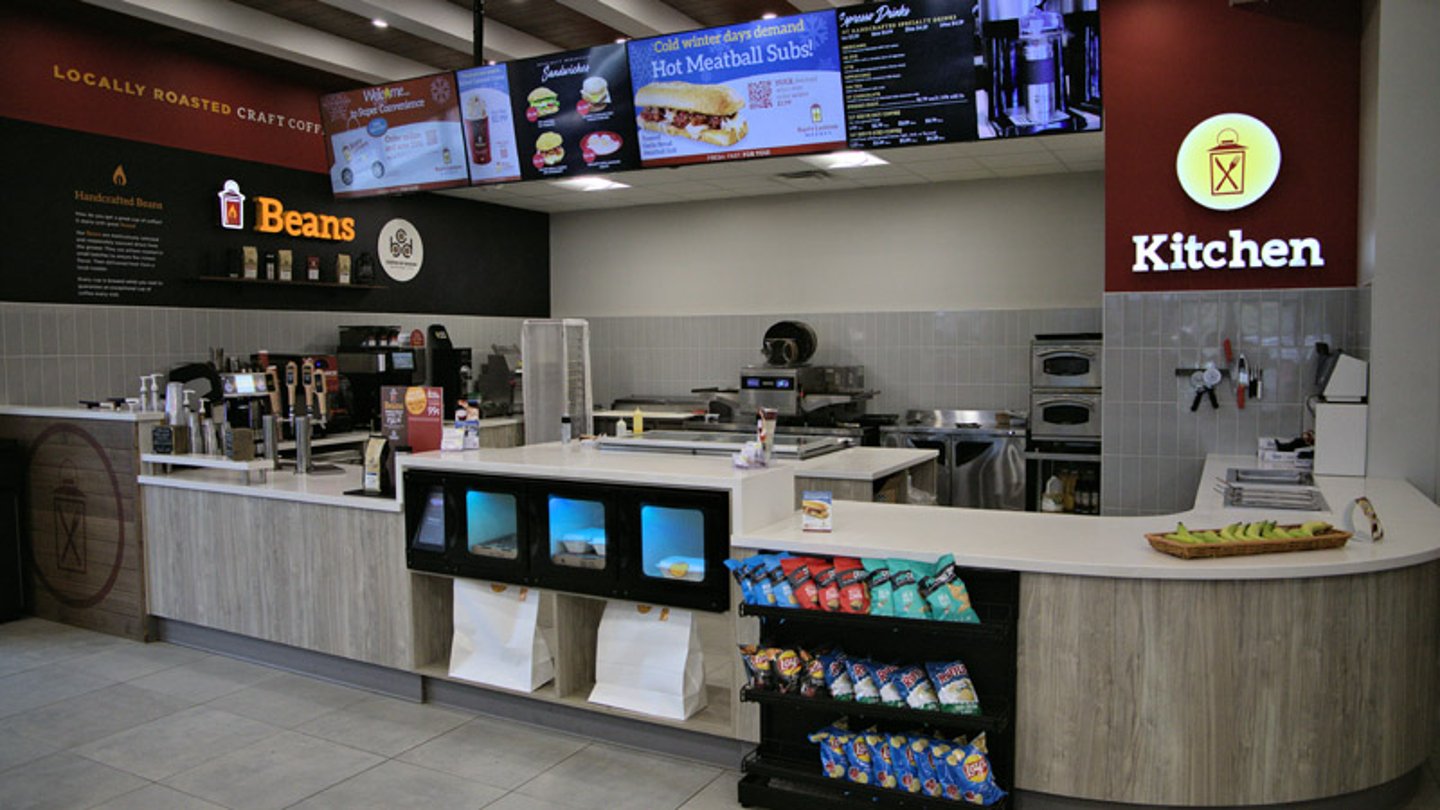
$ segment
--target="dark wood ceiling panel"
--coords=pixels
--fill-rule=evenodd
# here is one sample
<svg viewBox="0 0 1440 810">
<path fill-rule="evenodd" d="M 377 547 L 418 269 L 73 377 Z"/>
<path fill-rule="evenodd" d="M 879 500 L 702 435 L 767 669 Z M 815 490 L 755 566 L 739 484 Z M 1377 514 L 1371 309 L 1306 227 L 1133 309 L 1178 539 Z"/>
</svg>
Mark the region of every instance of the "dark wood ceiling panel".
<svg viewBox="0 0 1440 810">
<path fill-rule="evenodd" d="M 611 43 L 625 34 L 553 0 L 485 0 L 485 15 L 488 20 L 493 20 L 559 46 L 558 50 L 570 50 Z M 472 11 L 474 3 L 469 0 L 450 0 L 457 5 Z"/>
<path fill-rule="evenodd" d="M 473 61 L 470 55 L 409 34 L 394 27 L 378 28 L 369 19 L 314 0 L 231 0 L 242 5 L 292 22 L 435 67 L 439 70 L 453 70 L 471 66 Z"/>
<path fill-rule="evenodd" d="M 721 3 L 714 0 L 663 0 L 663 2 L 707 27 L 721 26 L 761 19 L 765 13 L 773 13 L 783 17 L 797 13 L 794 7 L 784 0 L 725 0 Z"/>
</svg>

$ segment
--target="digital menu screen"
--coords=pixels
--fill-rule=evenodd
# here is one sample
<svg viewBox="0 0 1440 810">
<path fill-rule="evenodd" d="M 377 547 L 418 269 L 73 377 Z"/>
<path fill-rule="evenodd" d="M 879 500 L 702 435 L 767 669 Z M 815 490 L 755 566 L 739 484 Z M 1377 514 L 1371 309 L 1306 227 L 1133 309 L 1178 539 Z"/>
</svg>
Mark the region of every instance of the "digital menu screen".
<svg viewBox="0 0 1440 810">
<path fill-rule="evenodd" d="M 881 2 L 842 8 L 837 11 L 849 147 L 855 150 L 977 140 L 974 57 L 975 23 L 970 0 L 908 0 L 904 2 Z"/>
<path fill-rule="evenodd" d="M 524 179 L 555 179 L 578 174 L 636 169 L 640 167 L 625 45 L 614 44 L 509 63 L 509 82 L 516 141 L 521 172 Z"/>
<path fill-rule="evenodd" d="M 497 64 L 462 70 L 456 73 L 460 110 L 463 122 L 469 177 L 472 185 L 517 181 L 521 178 L 520 160 L 521 154 L 517 144 L 509 88 L 507 65 Z"/>
<path fill-rule="evenodd" d="M 663 36 L 629 43 L 630 76 L 634 85 L 641 163 L 648 167 L 821 152 L 845 147 L 845 122 L 835 13 L 826 11 Z"/>
<path fill-rule="evenodd" d="M 454 75 L 448 73 L 322 96 L 321 111 L 324 124 L 332 187 L 336 197 L 347 198 L 467 185 L 468 181 L 465 159 L 465 139 L 461 124 Z"/>
</svg>

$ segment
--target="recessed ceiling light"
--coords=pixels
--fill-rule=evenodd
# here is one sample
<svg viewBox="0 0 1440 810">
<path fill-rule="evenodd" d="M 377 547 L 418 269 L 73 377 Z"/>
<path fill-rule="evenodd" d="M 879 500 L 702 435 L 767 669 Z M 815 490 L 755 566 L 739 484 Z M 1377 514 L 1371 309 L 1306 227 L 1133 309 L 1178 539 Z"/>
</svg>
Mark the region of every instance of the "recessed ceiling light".
<svg viewBox="0 0 1440 810">
<path fill-rule="evenodd" d="M 770 20 L 775 19 L 778 15 L 773 12 L 767 12 L 762 15 L 761 20 Z"/>
<path fill-rule="evenodd" d="M 827 170 L 856 168 L 870 166 L 888 165 L 889 162 L 873 154 L 863 151 L 841 151 L 831 153 L 799 158 L 803 161 Z"/>
<path fill-rule="evenodd" d="M 389 27 L 389 23 L 385 20 L 380 18 L 373 18 L 371 22 L 373 26 L 379 28 L 383 29 Z"/>
<path fill-rule="evenodd" d="M 628 41 L 628 37 L 620 37 L 615 39 L 615 44 L 622 44 Z"/>
<path fill-rule="evenodd" d="M 590 176 L 588 177 L 579 177 L 555 181 L 550 184 L 560 188 L 575 191 L 599 191 L 631 188 L 628 184 L 617 182 L 602 177 Z"/>
</svg>

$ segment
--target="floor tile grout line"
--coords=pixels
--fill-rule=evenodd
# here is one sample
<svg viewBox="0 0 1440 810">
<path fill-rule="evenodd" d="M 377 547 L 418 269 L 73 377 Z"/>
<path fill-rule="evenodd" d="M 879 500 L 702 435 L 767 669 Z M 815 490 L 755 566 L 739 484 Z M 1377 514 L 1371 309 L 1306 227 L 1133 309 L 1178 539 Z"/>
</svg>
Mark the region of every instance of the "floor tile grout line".
<svg viewBox="0 0 1440 810">
<path fill-rule="evenodd" d="M 286 808 L 292 808 L 322 793 L 350 780 L 358 777 L 365 773 L 380 767 L 392 760 L 382 757 L 380 761 L 355 773 L 351 774 L 312 793 L 307 795 L 300 799 L 287 805 Z"/>
</svg>

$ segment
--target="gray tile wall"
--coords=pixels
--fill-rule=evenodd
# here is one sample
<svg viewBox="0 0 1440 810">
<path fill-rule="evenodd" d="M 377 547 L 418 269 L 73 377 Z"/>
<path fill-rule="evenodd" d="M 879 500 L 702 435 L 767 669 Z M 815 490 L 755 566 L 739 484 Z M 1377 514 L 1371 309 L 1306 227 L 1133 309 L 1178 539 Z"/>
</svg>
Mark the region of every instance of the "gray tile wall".
<svg viewBox="0 0 1440 810">
<path fill-rule="evenodd" d="M 139 375 L 164 371 L 181 362 L 207 359 L 209 347 L 223 347 L 228 354 L 248 355 L 262 348 L 273 352 L 298 353 L 334 351 L 340 324 L 381 324 L 424 329 L 431 323 L 445 323 L 457 346 L 470 346 L 483 353 L 492 343 L 519 344 L 521 318 L 375 313 L 300 312 L 36 304 L 0 302 L 0 402 L 12 404 L 69 405 L 77 400 L 136 395 Z"/>
<path fill-rule="evenodd" d="M 1034 333 L 1100 331 L 1100 308 L 1069 309 L 827 313 L 795 315 L 747 315 L 675 317 L 602 317 L 590 319 L 596 402 L 608 405 L 614 398 L 631 395 L 684 394 L 695 388 L 710 386 L 736 387 L 742 365 L 764 363 L 759 350 L 765 330 L 773 323 L 791 318 L 806 322 L 816 330 L 819 347 L 812 364 L 864 365 L 867 387 L 881 391 L 867 409 L 872 413 L 900 413 L 909 408 L 938 407 L 985 409 L 1028 409 L 1028 351 Z"/>
<path fill-rule="evenodd" d="M 1328 290 L 1131 294 L 1105 295 L 1104 432 L 1102 498 L 1105 513 L 1121 515 L 1164 514 L 1191 508 L 1205 456 L 1211 453 L 1255 454 L 1259 436 L 1293 437 L 1314 425 L 1304 401 L 1313 392 L 1317 341 L 1369 356 L 1369 290 L 1333 289 Z M 1228 336 L 1236 353 L 1244 352 L 1251 369 L 1264 369 L 1265 399 L 1238 410 L 1233 387 L 1226 381 L 1217 389 L 1218 411 L 1205 402 L 1195 413 L 1188 409 L 1195 393 L 1187 378 L 1176 377 L 1175 368 L 1203 366 L 1209 360 L 1225 368 L 1222 340 Z"/>
</svg>

